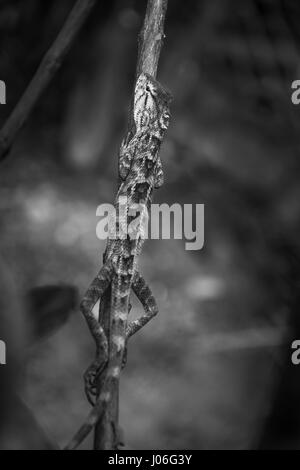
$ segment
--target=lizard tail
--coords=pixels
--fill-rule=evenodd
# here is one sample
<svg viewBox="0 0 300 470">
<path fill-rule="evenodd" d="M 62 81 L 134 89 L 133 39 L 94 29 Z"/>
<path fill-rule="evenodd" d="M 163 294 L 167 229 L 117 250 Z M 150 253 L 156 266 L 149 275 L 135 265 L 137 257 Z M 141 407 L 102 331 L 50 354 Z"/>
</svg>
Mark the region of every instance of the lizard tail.
<svg viewBox="0 0 300 470">
<path fill-rule="evenodd" d="M 87 418 L 83 424 L 76 433 L 71 440 L 62 450 L 75 450 L 88 435 L 92 430 L 97 423 L 101 416 L 104 410 L 104 403 L 106 400 L 102 393 L 98 400 L 93 408 L 90 412 Z"/>
</svg>

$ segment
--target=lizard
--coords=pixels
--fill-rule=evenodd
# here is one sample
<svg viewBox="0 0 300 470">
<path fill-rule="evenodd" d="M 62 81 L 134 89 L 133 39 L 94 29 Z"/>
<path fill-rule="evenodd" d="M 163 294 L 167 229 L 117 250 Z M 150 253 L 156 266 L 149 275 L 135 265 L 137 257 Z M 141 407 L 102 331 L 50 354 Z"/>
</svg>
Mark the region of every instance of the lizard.
<svg viewBox="0 0 300 470">
<path fill-rule="evenodd" d="M 147 218 L 152 199 L 153 190 L 160 187 L 164 180 L 161 160 L 159 154 L 161 143 L 169 124 L 170 114 L 169 105 L 173 96 L 155 79 L 143 71 L 137 78 L 134 92 L 133 113 L 134 125 L 122 142 L 119 154 L 119 185 L 115 201 L 116 217 L 112 221 L 116 230 L 112 237 L 110 231 L 103 259 L 104 264 L 86 292 L 80 307 L 96 344 L 96 355 L 95 359 L 84 375 L 86 396 L 93 407 L 85 422 L 65 449 L 75 449 L 92 429 L 99 419 L 110 397 L 111 381 L 119 381 L 121 370 L 125 360 L 127 340 L 153 318 L 158 312 L 157 304 L 149 286 L 138 271 L 137 260 L 144 242 L 144 220 Z M 108 350 L 108 341 L 102 327 L 91 311 L 95 305 L 111 285 L 111 294 L 110 350 Z M 144 315 L 128 324 L 128 313 L 130 309 L 130 295 L 132 289 L 144 308 Z M 97 379 L 104 369 L 106 374 L 100 394 L 97 398 Z M 141 209 L 140 216 L 136 218 L 136 209 Z M 130 233 L 126 228 L 134 226 Z M 119 207 L 123 207 L 122 215 Z"/>
</svg>

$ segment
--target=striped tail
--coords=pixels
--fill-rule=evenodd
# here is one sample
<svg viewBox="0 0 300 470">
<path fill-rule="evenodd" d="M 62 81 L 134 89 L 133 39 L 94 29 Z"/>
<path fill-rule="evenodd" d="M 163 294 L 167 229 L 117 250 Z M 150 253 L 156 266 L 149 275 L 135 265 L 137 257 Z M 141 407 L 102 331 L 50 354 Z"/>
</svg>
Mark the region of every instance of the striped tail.
<svg viewBox="0 0 300 470">
<path fill-rule="evenodd" d="M 90 433 L 101 417 L 105 409 L 106 405 L 110 398 L 110 393 L 104 390 L 109 390 L 110 386 L 107 379 L 104 385 L 103 390 L 99 396 L 95 405 L 89 414 L 83 425 L 80 428 L 73 437 L 71 441 L 65 446 L 63 450 L 75 450 L 88 435 Z"/>
</svg>

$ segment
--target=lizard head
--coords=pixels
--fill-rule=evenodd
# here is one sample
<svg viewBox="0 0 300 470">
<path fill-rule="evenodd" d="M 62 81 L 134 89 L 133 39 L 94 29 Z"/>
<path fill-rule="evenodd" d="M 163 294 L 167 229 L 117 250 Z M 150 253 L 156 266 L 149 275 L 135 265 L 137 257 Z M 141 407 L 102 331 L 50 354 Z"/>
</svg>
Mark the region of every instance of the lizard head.
<svg viewBox="0 0 300 470">
<path fill-rule="evenodd" d="M 146 73 L 141 73 L 138 78 L 136 83 L 134 99 L 134 119 L 137 132 L 145 129 L 154 131 L 158 134 L 157 137 L 167 129 L 169 122 L 170 115 L 169 114 L 169 105 L 172 98 L 170 93 L 165 90 L 156 80 Z"/>
</svg>

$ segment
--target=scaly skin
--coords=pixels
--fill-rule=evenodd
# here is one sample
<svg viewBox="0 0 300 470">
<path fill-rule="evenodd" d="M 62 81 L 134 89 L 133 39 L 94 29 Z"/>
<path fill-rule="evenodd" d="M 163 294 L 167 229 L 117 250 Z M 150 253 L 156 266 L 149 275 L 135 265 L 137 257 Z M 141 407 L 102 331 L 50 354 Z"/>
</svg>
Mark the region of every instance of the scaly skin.
<svg viewBox="0 0 300 470">
<path fill-rule="evenodd" d="M 142 72 L 136 83 L 134 99 L 134 114 L 135 132 L 129 134 L 121 146 L 119 158 L 119 166 L 120 184 L 115 201 L 116 217 L 115 223 L 117 230 L 113 237 L 110 233 L 104 259 L 104 264 L 85 295 L 81 304 L 81 308 L 96 343 L 96 358 L 85 374 L 85 387 L 88 400 L 94 406 L 87 420 L 65 449 L 75 449 L 97 422 L 106 404 L 110 399 L 110 392 L 112 381 L 118 382 L 123 362 L 127 339 L 158 313 L 156 302 L 148 286 L 137 270 L 137 260 L 144 242 L 144 222 L 148 214 L 154 188 L 160 187 L 163 183 L 163 172 L 159 152 L 161 143 L 169 123 L 169 105 L 171 97 L 156 80 Z M 108 359 L 108 341 L 102 328 L 92 313 L 92 308 L 111 284 L 111 323 L 110 327 L 111 341 L 110 353 Z M 142 303 L 145 313 L 138 319 L 128 324 L 129 303 L 131 288 Z M 95 402 L 97 378 L 106 366 L 106 377 L 100 394 Z M 122 228 L 132 227 L 134 221 L 134 227 L 126 236 L 122 236 Z M 138 218 L 133 211 L 138 208 Z"/>
</svg>

